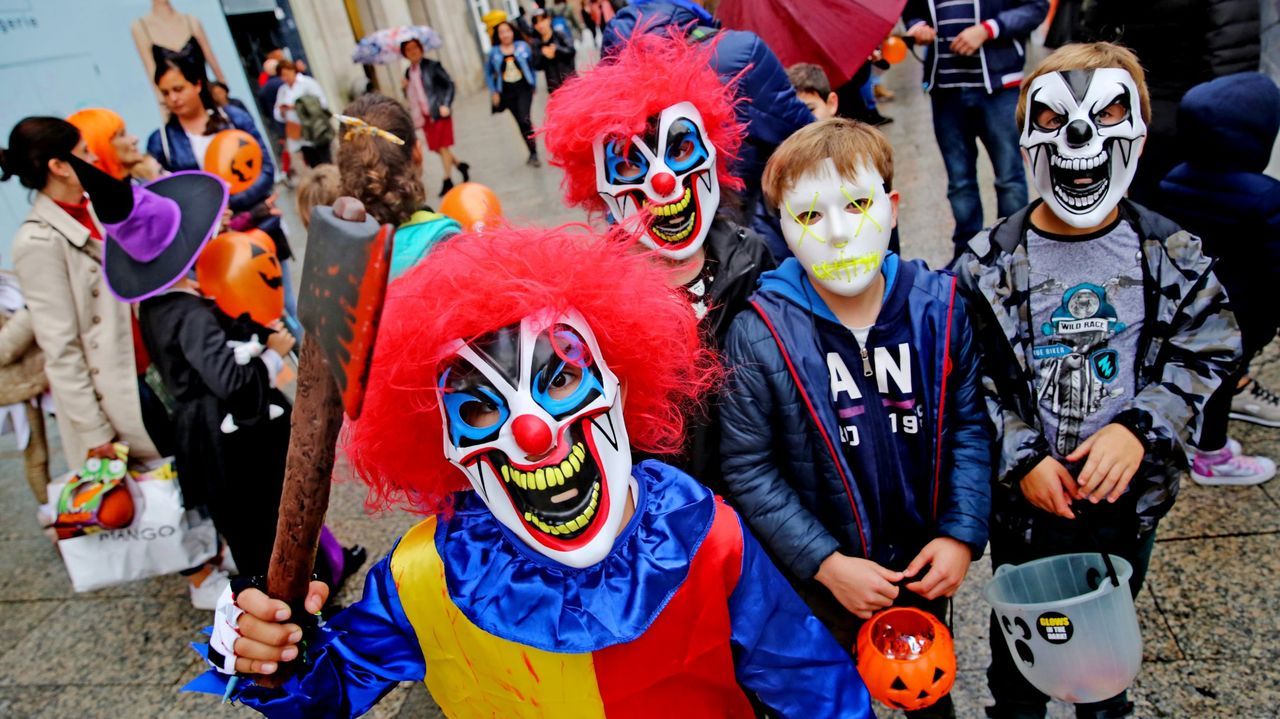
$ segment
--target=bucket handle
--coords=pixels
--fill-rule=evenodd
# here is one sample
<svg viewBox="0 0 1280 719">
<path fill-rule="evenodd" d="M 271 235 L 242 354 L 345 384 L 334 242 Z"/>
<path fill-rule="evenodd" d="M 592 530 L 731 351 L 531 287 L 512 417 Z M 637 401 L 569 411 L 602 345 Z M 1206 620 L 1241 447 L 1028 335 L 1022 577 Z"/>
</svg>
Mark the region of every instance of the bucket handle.
<svg viewBox="0 0 1280 719">
<path fill-rule="evenodd" d="M 1092 505 L 1086 502 L 1075 502 L 1073 509 L 1087 537 L 1093 546 L 1093 550 L 1100 554 L 1106 569 L 1107 576 L 1114 587 L 1120 587 L 1120 581 L 1109 553 L 1104 550 L 1095 532 L 1089 516 L 1092 512 Z"/>
</svg>

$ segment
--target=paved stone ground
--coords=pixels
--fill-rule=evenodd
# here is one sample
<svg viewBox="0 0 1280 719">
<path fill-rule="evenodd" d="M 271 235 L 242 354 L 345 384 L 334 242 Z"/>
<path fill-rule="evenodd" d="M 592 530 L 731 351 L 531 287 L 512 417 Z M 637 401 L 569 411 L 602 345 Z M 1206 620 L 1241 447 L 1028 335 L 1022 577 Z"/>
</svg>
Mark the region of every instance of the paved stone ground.
<svg viewBox="0 0 1280 719">
<path fill-rule="evenodd" d="M 215 707 L 213 698 L 177 693 L 201 669 L 187 645 L 210 617 L 189 607 L 182 579 L 170 576 L 83 595 L 73 595 L 56 551 L 39 532 L 11 435 L 0 439 L 0 717 L 98 718 L 242 716 L 246 709 Z M 1273 717 L 1280 702 L 1280 647 L 1273 638 L 1280 633 L 1280 560 L 1280 486 L 1207 490 L 1187 483 L 1170 517 L 1162 524 L 1147 586 L 1138 601 L 1147 658 L 1133 693 L 1142 717 Z M 897 120 L 886 129 L 896 148 L 897 186 L 903 194 L 901 222 L 905 255 L 924 257 L 935 265 L 949 258 L 950 214 L 945 198 L 945 176 L 933 137 L 927 101 L 918 90 L 919 67 L 910 60 L 891 71 L 886 81 L 899 98 L 882 109 Z M 556 170 L 527 168 L 515 125 L 509 116 L 489 117 L 484 96 L 473 96 L 460 102 L 457 126 L 460 155 L 471 162 L 475 179 L 495 187 L 510 217 L 548 222 L 581 219 L 558 202 Z M 961 717 L 980 717 L 985 703 L 986 609 L 978 594 L 990 571 L 986 560 L 976 564 L 958 599 L 956 615 L 960 674 L 954 693 Z M 341 539 L 365 544 L 373 557 L 381 556 L 414 520 L 404 513 L 369 517 L 362 511 L 360 486 L 341 482 L 334 493 L 329 523 Z M 421 685 L 407 685 L 390 694 L 371 715 L 382 719 L 440 716 Z M 1248 450 L 1280 457 L 1276 432 L 1240 424 L 1232 429 Z M 1272 386 L 1280 385 L 1280 366 L 1272 352 L 1259 375 Z M 989 221 L 995 217 L 988 165 L 981 164 Z M 428 161 L 427 187 L 439 188 L 439 166 Z M 359 576 L 339 600 L 352 602 L 362 581 Z M 1051 716 L 1070 717 L 1069 707 L 1055 704 Z M 56 471 L 66 471 L 55 444 Z M 540 117 L 543 97 L 539 95 L 534 117 Z"/>
</svg>

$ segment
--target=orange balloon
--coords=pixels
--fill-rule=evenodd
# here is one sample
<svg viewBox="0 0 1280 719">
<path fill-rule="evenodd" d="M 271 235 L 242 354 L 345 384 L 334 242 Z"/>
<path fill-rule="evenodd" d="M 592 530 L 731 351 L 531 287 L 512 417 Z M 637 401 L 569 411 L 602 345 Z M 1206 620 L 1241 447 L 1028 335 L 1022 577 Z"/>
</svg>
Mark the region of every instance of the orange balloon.
<svg viewBox="0 0 1280 719">
<path fill-rule="evenodd" d="M 257 141 L 247 132 L 238 129 L 222 130 L 214 135 L 205 154 L 203 168 L 207 171 L 220 177 L 230 185 L 229 191 L 233 195 L 248 189 L 258 178 L 262 170 L 263 150 Z"/>
<path fill-rule="evenodd" d="M 916 608 L 890 607 L 872 616 L 859 630 L 856 646 L 857 668 L 871 696 L 889 707 L 909 711 L 921 709 L 932 705 L 951 691 L 955 681 L 956 663 L 952 634 L 936 617 Z"/>
<path fill-rule="evenodd" d="M 491 189 L 479 183 L 466 182 L 453 187 L 442 199 L 439 212 L 455 220 L 467 231 L 483 229 L 484 224 L 502 216 L 502 209 L 500 201 Z"/>
<path fill-rule="evenodd" d="M 891 64 L 897 64 L 906 58 L 908 50 L 904 41 L 899 36 L 890 36 L 882 42 L 881 51 L 882 57 Z"/>
<path fill-rule="evenodd" d="M 265 326 L 281 318 L 284 311 L 284 294 L 282 269 L 270 237 L 260 230 L 256 229 L 246 233 L 227 232 L 215 237 L 202 251 L 196 263 L 196 276 L 202 293 L 213 300 L 222 312 L 234 319 L 246 314 L 254 321 Z"/>
</svg>

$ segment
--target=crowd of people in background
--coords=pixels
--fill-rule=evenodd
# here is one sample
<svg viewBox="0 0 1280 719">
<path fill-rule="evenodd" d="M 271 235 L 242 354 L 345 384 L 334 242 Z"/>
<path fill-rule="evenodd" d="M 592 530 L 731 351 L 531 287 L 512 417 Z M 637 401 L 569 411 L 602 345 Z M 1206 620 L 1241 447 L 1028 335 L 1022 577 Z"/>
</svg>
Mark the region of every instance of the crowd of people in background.
<svg viewBox="0 0 1280 719">
<path fill-rule="evenodd" d="M 990 547 L 995 566 L 1043 558 L 1092 541 L 1133 563 L 1132 593 L 1142 587 L 1159 522 L 1172 506 L 1182 473 L 1205 485 L 1258 485 L 1276 474 L 1274 459 L 1248 452 L 1228 434 L 1230 418 L 1280 428 L 1280 396 L 1250 374 L 1250 364 L 1274 338 L 1279 317 L 1267 292 L 1280 274 L 1280 182 L 1263 174 L 1280 129 L 1280 88 L 1259 72 L 1256 3 L 1115 3 L 1059 3 L 1046 60 L 1028 68 L 1027 51 L 1048 10 L 1048 0 L 907 1 L 898 32 L 919 49 L 953 224 L 947 272 L 899 256 L 893 149 L 885 135 L 879 55 L 837 88 L 818 64 L 784 65 L 758 34 L 722 27 L 705 0 L 541 0 L 528 11 L 493 23 L 482 70 L 493 116 L 510 112 L 535 169 L 542 137 L 553 165 L 565 171 L 565 202 L 628 229 L 627 204 L 598 190 L 594 155 L 561 134 L 594 102 L 624 103 L 638 72 L 672 86 L 693 81 L 702 120 L 719 117 L 742 137 L 705 133 L 731 163 L 714 167 L 718 208 L 690 252 L 671 251 L 657 235 L 638 235 L 695 314 L 705 342 L 723 357 L 729 377 L 703 416 L 690 418 L 680 467 L 729 499 L 815 614 L 846 649 L 870 614 L 893 605 L 915 605 L 942 620 L 972 561 Z M 117 441 L 139 462 L 176 456 L 185 499 L 208 507 L 226 546 L 186 574 L 194 605 L 211 609 L 234 573 L 265 574 L 274 534 L 291 411 L 276 379 L 300 339 L 289 241 L 276 200 L 277 175 L 294 176 L 303 230 L 313 209 L 353 195 L 377 222 L 396 226 L 391 275 L 399 277 L 462 228 L 433 210 L 424 179 L 424 152 L 440 156 L 443 197 L 472 175 L 454 140 L 457 88 L 449 70 L 416 39 L 402 43 L 401 100 L 364 93 L 340 110 L 301 62 L 275 50 L 265 58 L 254 98 L 266 135 L 214 65 L 154 44 L 163 27 L 134 29 L 165 117 L 144 144 L 110 108 L 24 119 L 10 131 L 0 168 L 32 192 L 31 211 L 12 242 L 17 287 L 0 277 L 0 406 L 20 405 L 31 431 L 24 469 L 45 525 L 50 522 L 42 394 L 50 392 L 67 466 L 115 455 Z M 258 179 L 229 195 L 219 229 L 263 233 L 281 268 L 287 306 L 276 324 L 223 315 L 186 267 L 162 293 L 125 303 L 102 270 L 106 224 L 81 162 L 130 189 L 205 166 L 208 148 L 221 130 L 242 130 L 262 149 Z M 990 717 L 1044 716 L 1047 697 L 1022 679 L 993 618 Z M 658 38 L 698 47 L 714 35 L 699 87 L 687 67 L 630 66 Z M 994 169 L 997 224 L 985 225 L 977 167 L 980 141 Z M 1094 196 L 1094 163 L 1061 180 L 1061 158 L 1096 150 L 1112 174 Z M 845 245 L 880 259 L 862 281 L 840 284 Z M 1134 707 L 1124 694 L 1079 709 L 1081 716 L 1125 716 Z M 336 587 L 364 560 L 354 546 L 326 578 Z M 546 127 L 536 125 L 532 103 L 541 83 L 549 95 Z M 601 65 L 578 72 L 587 44 L 599 44 Z M 912 717 L 955 716 L 949 698 Z M 1117 155 L 1121 144 L 1140 140 L 1141 158 Z M 1086 537 L 1077 518 L 1086 511 L 1095 533 Z M 1090 85 L 1105 75 L 1122 94 Z"/>
</svg>

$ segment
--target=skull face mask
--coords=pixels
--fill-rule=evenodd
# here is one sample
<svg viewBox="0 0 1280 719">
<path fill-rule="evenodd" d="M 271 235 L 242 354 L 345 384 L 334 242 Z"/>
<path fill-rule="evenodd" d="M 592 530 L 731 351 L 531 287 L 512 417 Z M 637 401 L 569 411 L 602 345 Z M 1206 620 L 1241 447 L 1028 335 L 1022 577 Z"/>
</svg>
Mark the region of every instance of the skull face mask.
<svg viewBox="0 0 1280 719">
<path fill-rule="evenodd" d="M 782 232 L 788 245 L 813 283 L 841 296 L 851 297 L 860 294 L 872 283 L 879 271 L 889 243 L 894 224 L 893 202 L 886 190 L 884 178 L 877 171 L 860 167 L 853 177 L 842 177 L 833 160 L 827 157 L 819 166 L 803 175 L 783 195 L 780 211 Z"/>
<path fill-rule="evenodd" d="M 1027 106 L 1021 144 L 1028 154 L 1037 190 L 1054 214 L 1072 227 L 1087 228 L 1099 225 L 1118 204 L 1132 180 L 1147 128 L 1141 116 L 1139 94 L 1132 76 L 1122 68 L 1103 69 L 1045 73 L 1033 81 L 1027 91 Z"/>
<path fill-rule="evenodd" d="M 651 123 L 644 137 L 601 137 L 594 146 L 598 191 L 615 219 L 623 224 L 646 223 L 641 239 L 645 245 L 672 259 L 683 260 L 693 255 L 705 240 L 720 200 L 720 189 L 716 171 L 716 148 L 708 139 L 700 113 L 691 102 L 682 102 L 664 109 Z"/>
<path fill-rule="evenodd" d="M 632 461 L 622 413 L 618 380 L 605 364 L 590 328 L 581 316 L 572 311 L 560 316 L 544 311 L 468 343 L 457 341 L 456 353 L 438 375 L 446 457 L 466 474 L 479 496 L 502 524 L 536 551 L 560 563 L 582 568 L 600 562 L 608 553 L 619 530 L 629 490 Z"/>
</svg>

